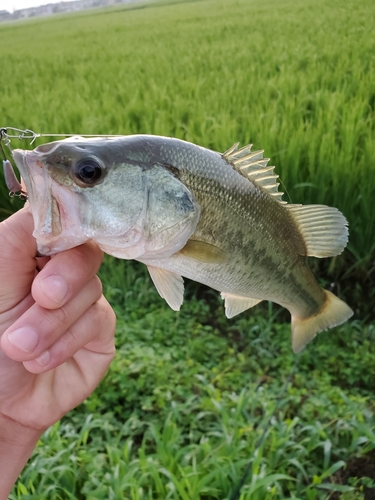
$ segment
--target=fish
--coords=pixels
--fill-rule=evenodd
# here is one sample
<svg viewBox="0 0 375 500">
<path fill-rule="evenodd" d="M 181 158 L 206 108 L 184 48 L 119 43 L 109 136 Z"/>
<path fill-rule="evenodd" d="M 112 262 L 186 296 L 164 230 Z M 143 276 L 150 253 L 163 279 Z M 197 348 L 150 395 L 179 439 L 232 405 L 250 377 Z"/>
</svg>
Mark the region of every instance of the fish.
<svg viewBox="0 0 375 500">
<path fill-rule="evenodd" d="M 231 318 L 266 300 L 279 304 L 291 312 L 292 348 L 297 354 L 320 332 L 341 324 L 350 318 L 354 312 L 346 303 L 319 285 L 306 261 L 308 256 L 323 258 L 339 255 L 348 242 L 348 222 L 337 208 L 320 205 L 291 204 L 283 201 L 273 166 L 268 166 L 269 159 L 263 157 L 263 150 L 252 150 L 252 144 L 240 148 L 238 143 L 221 153 L 175 138 L 147 135 L 128 136 L 85 138 L 77 136 L 40 145 L 33 150 L 14 149 L 13 158 L 26 187 L 34 222 L 34 235 L 40 255 L 52 255 L 92 240 L 107 254 L 123 259 L 134 259 L 145 264 L 157 290 L 173 310 L 179 310 L 183 302 L 185 277 L 208 286 L 220 292 L 225 304 L 225 315 Z"/>
</svg>

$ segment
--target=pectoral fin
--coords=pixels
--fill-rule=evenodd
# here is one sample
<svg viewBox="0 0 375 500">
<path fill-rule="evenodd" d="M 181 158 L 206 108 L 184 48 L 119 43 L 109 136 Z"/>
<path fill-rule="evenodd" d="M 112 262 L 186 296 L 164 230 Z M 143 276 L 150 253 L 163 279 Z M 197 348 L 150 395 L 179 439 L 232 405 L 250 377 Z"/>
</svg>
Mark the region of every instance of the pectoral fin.
<svg viewBox="0 0 375 500">
<path fill-rule="evenodd" d="M 225 313 L 227 318 L 231 318 L 254 306 L 258 304 L 262 300 L 230 294 L 222 292 L 221 296 L 225 301 Z"/>
<path fill-rule="evenodd" d="M 160 296 L 165 299 L 168 304 L 173 310 L 178 311 L 183 303 L 184 287 L 183 277 L 175 273 L 151 266 L 147 266 L 152 280 Z"/>
<path fill-rule="evenodd" d="M 194 259 L 200 262 L 209 263 L 213 263 L 220 264 L 226 262 L 227 258 L 226 254 L 223 250 L 216 246 L 205 242 L 194 240 L 189 240 L 186 244 L 178 253 L 190 258 Z"/>
</svg>

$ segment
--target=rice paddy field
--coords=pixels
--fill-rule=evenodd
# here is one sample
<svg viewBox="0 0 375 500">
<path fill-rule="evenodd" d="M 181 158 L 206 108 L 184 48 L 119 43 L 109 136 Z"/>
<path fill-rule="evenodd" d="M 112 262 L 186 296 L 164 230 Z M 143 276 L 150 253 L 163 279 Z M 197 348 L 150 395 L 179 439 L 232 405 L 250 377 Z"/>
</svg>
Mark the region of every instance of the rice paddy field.
<svg viewBox="0 0 375 500">
<path fill-rule="evenodd" d="M 305 499 L 375 499 L 375 423 L 374 416 L 375 314 L 375 209 L 375 3 L 368 0 L 205 0 L 136 4 L 0 25 L 0 127 L 15 127 L 43 133 L 126 134 L 144 133 L 178 137 L 221 152 L 237 142 L 265 150 L 281 179 L 285 200 L 295 203 L 320 203 L 338 207 L 349 220 L 350 242 L 340 257 L 310 262 L 322 285 L 344 298 L 356 312 L 349 322 L 316 338 L 298 358 L 298 365 L 285 391 L 281 391 L 297 360 L 291 349 L 289 317 L 274 304 L 262 304 L 231 320 L 226 319 L 219 293 L 189 281 L 180 313 L 171 311 L 154 289 L 143 265 L 106 258 L 101 270 L 105 293 L 117 313 L 117 356 L 104 380 L 92 396 L 45 433 L 9 499 L 132 499 L 232 500 Z M 5 218 L 20 206 L 9 195 L 0 176 L 0 218 Z M 12 139 L 12 147 L 32 148 L 28 142 Z M 243 475 L 250 462 L 249 473 L 242 482 Z"/>
</svg>

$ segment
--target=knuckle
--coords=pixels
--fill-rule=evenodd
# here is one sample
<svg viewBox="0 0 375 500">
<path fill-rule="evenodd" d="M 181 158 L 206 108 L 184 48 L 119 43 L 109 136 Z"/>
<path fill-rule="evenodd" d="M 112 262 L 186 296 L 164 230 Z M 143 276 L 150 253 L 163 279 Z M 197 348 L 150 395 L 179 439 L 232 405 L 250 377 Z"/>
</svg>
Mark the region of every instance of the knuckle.
<svg viewBox="0 0 375 500">
<path fill-rule="evenodd" d="M 64 363 L 71 357 L 72 357 L 79 347 L 79 338 L 78 333 L 80 332 L 75 332 L 74 326 L 66 330 L 64 334 L 52 348 L 51 364 L 54 368 Z"/>
<path fill-rule="evenodd" d="M 101 298 L 103 290 L 102 289 L 102 285 L 101 281 L 98 276 L 95 276 L 87 283 L 86 287 L 88 287 L 89 291 L 89 295 L 87 296 L 92 298 L 92 303 L 96 303 Z"/>
<path fill-rule="evenodd" d="M 104 299 L 105 300 L 101 303 L 102 315 L 104 322 L 115 327 L 116 323 L 116 317 L 115 313 L 113 309 L 108 302 Z"/>
<path fill-rule="evenodd" d="M 99 277 L 98 276 L 94 276 L 94 279 L 97 293 L 99 297 L 101 297 L 103 290 L 102 283 Z"/>
<path fill-rule="evenodd" d="M 63 308 L 56 309 L 52 311 L 48 311 L 40 313 L 39 320 L 39 329 L 42 335 L 47 335 L 58 330 L 67 323 L 68 319 L 68 315 L 65 307 L 61 307 Z"/>
<path fill-rule="evenodd" d="M 106 308 L 103 304 L 101 300 L 98 300 L 97 302 L 93 304 L 92 309 L 93 307 L 93 313 L 94 315 L 101 324 L 107 322 L 108 320 L 108 312 Z"/>
<path fill-rule="evenodd" d="M 110 338 L 114 337 L 115 330 L 116 326 L 116 316 L 112 308 L 103 296 L 102 299 L 96 302 L 93 306 L 93 313 L 97 320 L 98 329 L 100 330 L 99 336 L 102 338 L 106 337 Z"/>
<path fill-rule="evenodd" d="M 72 355 L 75 351 L 78 344 L 78 339 L 74 332 L 73 328 L 69 328 L 64 334 L 60 340 L 58 344 L 58 350 L 56 349 L 54 353 L 54 362 L 60 364 L 66 361 L 68 357 Z"/>
<path fill-rule="evenodd" d="M 57 323 L 61 325 L 68 323 L 68 317 L 67 308 L 65 307 L 61 307 L 61 308 L 54 310 L 54 322 Z"/>
</svg>

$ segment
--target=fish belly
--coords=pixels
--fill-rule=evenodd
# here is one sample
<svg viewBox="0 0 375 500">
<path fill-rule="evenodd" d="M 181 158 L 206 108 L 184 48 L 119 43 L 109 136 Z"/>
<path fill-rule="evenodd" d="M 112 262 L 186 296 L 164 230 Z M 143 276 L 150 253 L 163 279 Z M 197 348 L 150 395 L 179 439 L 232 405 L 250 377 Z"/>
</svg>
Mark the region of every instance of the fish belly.
<svg viewBox="0 0 375 500">
<path fill-rule="evenodd" d="M 227 261 L 220 263 L 203 262 L 193 258 L 187 257 L 182 253 L 177 253 L 166 259 L 147 261 L 146 264 L 161 268 L 206 285 L 218 291 L 259 300 L 269 300 L 285 307 L 293 314 L 303 317 L 309 316 L 319 310 L 325 301 L 324 293 L 306 263 L 305 258 L 297 254 L 289 257 L 266 248 L 265 244 L 259 241 L 248 241 L 246 246 L 242 247 L 237 244 L 220 245 L 228 257 Z M 210 236 L 205 235 L 205 241 L 210 244 L 217 240 L 212 230 Z M 204 236 L 198 232 L 191 238 L 200 238 L 199 242 L 203 240 Z"/>
</svg>

